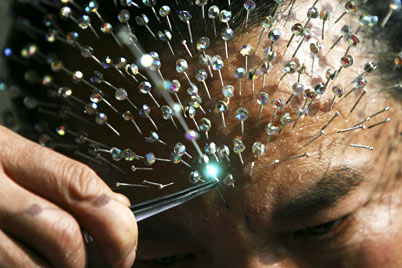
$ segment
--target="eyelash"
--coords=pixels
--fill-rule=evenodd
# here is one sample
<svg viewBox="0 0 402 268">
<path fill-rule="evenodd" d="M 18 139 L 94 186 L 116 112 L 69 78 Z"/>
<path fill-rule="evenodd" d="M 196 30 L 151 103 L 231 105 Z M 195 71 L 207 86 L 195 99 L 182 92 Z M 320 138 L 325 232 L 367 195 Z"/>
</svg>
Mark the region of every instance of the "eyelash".
<svg viewBox="0 0 402 268">
<path fill-rule="evenodd" d="M 155 266 L 162 267 L 166 267 L 170 266 L 174 264 L 176 260 L 176 256 L 168 256 L 170 257 L 166 257 L 152 260 L 152 262 Z"/>
<path fill-rule="evenodd" d="M 154 267 L 152 268 L 161 267 L 177 267 L 178 263 L 182 264 L 183 260 L 185 262 L 190 261 L 188 260 L 195 257 L 195 255 L 193 254 L 181 254 L 177 255 L 174 255 L 158 258 L 146 260 L 141 261 L 147 266 L 145 267 Z"/>
<path fill-rule="evenodd" d="M 350 219 L 350 214 L 340 218 L 333 221 L 332 221 L 317 225 L 308 227 L 301 229 L 297 230 L 294 234 L 294 237 L 297 238 L 302 236 L 305 237 L 327 237 L 333 235 L 334 235 L 340 231 L 346 224 Z"/>
<path fill-rule="evenodd" d="M 321 224 L 300 229 L 293 233 L 294 238 L 309 237 L 322 238 L 326 238 L 336 234 L 340 232 L 342 228 L 344 228 L 346 224 L 351 221 L 351 213 L 341 218 L 328 222 Z M 177 256 L 171 256 L 163 258 L 155 259 L 151 260 L 152 264 L 158 267 L 168 267 L 174 264 Z"/>
</svg>

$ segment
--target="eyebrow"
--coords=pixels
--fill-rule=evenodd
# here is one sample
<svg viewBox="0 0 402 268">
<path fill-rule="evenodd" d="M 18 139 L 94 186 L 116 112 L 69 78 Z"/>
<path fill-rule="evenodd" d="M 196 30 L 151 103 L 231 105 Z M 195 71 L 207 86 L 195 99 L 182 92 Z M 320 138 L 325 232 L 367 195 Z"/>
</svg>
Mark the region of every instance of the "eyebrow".
<svg viewBox="0 0 402 268">
<path fill-rule="evenodd" d="M 272 220 L 280 222 L 288 222 L 293 219 L 305 216 L 310 216 L 323 210 L 335 206 L 339 201 L 350 193 L 363 182 L 367 180 L 361 173 L 351 168 L 345 167 L 341 167 L 327 174 L 311 187 L 299 193 L 291 200 L 277 208 L 273 211 Z M 167 221 L 161 221 L 154 221 L 147 223 L 142 221 L 139 225 L 140 230 L 139 235 L 140 240 L 144 240 L 157 242 L 166 239 L 174 237 L 178 234 L 183 238 L 190 238 L 190 234 L 186 231 L 187 229 Z M 163 232 L 161 232 L 160 226 L 163 226 Z"/>
<path fill-rule="evenodd" d="M 283 219 L 295 218 L 303 216 L 311 216 L 321 211 L 335 206 L 336 204 L 350 193 L 363 182 L 367 180 L 362 174 L 355 170 L 347 167 L 342 167 L 326 175 L 322 178 L 313 186 L 297 194 L 294 198 L 283 205 L 275 209 L 272 216 L 273 219 L 279 221 L 283 221 Z"/>
</svg>

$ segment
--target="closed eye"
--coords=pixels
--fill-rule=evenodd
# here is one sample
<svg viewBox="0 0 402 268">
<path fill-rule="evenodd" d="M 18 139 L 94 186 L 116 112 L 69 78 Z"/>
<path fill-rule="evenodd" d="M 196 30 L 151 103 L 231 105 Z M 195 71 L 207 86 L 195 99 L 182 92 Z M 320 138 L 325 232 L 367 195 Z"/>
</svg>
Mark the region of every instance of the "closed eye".
<svg viewBox="0 0 402 268">
<path fill-rule="evenodd" d="M 195 263 L 198 259 L 197 254 L 188 253 L 187 254 L 183 254 L 173 255 L 157 258 L 150 259 L 146 259 L 138 260 L 139 263 L 145 264 L 145 267 L 153 268 L 164 267 L 188 267 L 187 264 L 190 263 Z"/>
<path fill-rule="evenodd" d="M 170 266 L 174 264 L 176 260 L 176 256 L 167 256 L 169 257 L 165 257 L 151 260 L 152 264 L 159 267 L 166 267 Z"/>
<path fill-rule="evenodd" d="M 333 233 L 337 232 L 344 224 L 348 219 L 350 215 L 348 215 L 341 218 L 332 221 L 317 225 L 308 227 L 301 229 L 297 230 L 294 234 L 295 238 L 303 236 L 322 236 Z"/>
</svg>

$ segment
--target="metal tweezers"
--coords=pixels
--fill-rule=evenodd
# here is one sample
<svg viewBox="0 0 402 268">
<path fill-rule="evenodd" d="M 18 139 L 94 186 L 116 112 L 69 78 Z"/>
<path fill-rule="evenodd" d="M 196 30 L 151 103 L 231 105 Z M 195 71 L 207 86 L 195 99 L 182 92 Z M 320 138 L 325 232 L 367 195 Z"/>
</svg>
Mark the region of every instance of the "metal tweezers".
<svg viewBox="0 0 402 268">
<path fill-rule="evenodd" d="M 141 221 L 148 218 L 163 212 L 169 209 L 180 205 L 192 200 L 192 199 L 210 191 L 216 186 L 219 181 L 215 180 L 209 182 L 194 186 L 181 191 L 157 198 L 141 203 L 129 207 L 134 213 L 137 222 Z"/>
<path fill-rule="evenodd" d="M 157 198 L 141 203 L 131 206 L 130 207 L 136 218 L 137 223 L 138 222 L 163 212 L 171 208 L 178 206 L 187 202 L 201 195 L 210 191 L 217 185 L 219 181 L 215 180 L 209 182 L 194 186 L 181 191 Z M 94 241 L 92 237 L 84 230 L 82 230 L 85 242 L 90 243 Z"/>
</svg>

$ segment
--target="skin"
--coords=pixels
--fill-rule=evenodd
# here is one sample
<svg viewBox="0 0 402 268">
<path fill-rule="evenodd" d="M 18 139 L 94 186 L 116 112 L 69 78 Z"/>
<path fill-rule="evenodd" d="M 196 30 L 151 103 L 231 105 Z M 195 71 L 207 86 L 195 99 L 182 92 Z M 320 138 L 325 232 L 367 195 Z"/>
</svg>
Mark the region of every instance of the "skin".
<svg viewBox="0 0 402 268">
<path fill-rule="evenodd" d="M 310 114 L 300 121 L 294 131 L 290 125 L 277 137 L 273 137 L 267 146 L 265 155 L 256 160 L 250 149 L 255 141 L 266 142 L 265 126 L 272 118 L 272 107 L 264 108 L 261 121 L 257 120 L 258 106 L 250 92 L 250 82 L 243 82 L 243 96 L 231 99 L 229 112 L 225 115 L 228 128 L 223 128 L 219 114 L 211 118 L 214 127 L 209 139 L 231 147 L 233 138 L 240 135 L 240 125 L 235 116 L 236 107 L 246 107 L 250 114 L 246 124 L 244 161 L 246 165 L 241 166 L 237 156 L 232 153 L 230 166 L 224 167 L 235 177 L 236 187 L 219 186 L 227 207 L 215 190 L 200 198 L 140 223 L 137 255 L 137 230 L 135 219 L 127 208 L 130 201 L 112 192 L 88 167 L 28 141 L 5 129 L 0 127 L 0 159 L 2 188 L 0 194 L 7 197 L 0 204 L 0 262 L 1 266 L 47 267 L 51 265 L 61 267 L 108 267 L 103 260 L 106 254 L 114 267 L 130 267 L 136 258 L 135 267 L 160 267 L 153 260 L 177 255 L 173 267 L 400 267 L 402 215 L 401 207 L 400 134 L 402 130 L 400 105 L 377 91 L 384 83 L 377 73 L 369 75 L 368 93 L 353 112 L 349 112 L 361 93 L 356 92 L 336 103 L 332 111 L 328 112 L 333 94 L 329 91 L 309 107 Z M 342 168 L 352 169 L 366 179 L 331 207 L 305 215 L 287 214 L 278 217 L 278 210 L 312 187 L 324 177 Z M 311 75 L 311 54 L 307 45 L 302 46 L 295 60 L 308 66 L 301 82 L 307 85 L 326 81 L 324 74 L 326 68 L 339 69 L 339 58 L 345 53 L 346 45 L 341 43 L 327 56 L 322 56 L 337 38 L 343 24 L 352 23 L 352 18 L 347 18 L 326 33 L 323 49 L 315 66 L 316 72 Z M 283 63 L 290 58 L 299 41 L 296 37 L 284 57 L 278 56 L 264 90 L 270 94 L 270 99 L 288 100 L 296 75 L 289 75 L 277 84 L 283 73 Z M 336 82 L 345 87 L 361 72 L 365 62 L 376 60 L 357 47 L 350 50 L 355 60 L 354 66 L 342 71 Z M 304 21 L 306 10 L 314 1 L 298 1 L 296 9 L 301 11 L 291 17 L 287 24 L 276 26 L 282 33 L 282 37 L 274 46 L 281 56 L 290 37 L 289 28 L 298 21 Z M 233 78 L 234 68 L 244 65 L 244 58 L 238 54 L 238 48 L 246 42 L 240 37 L 229 43 L 230 67 L 223 72 L 224 83 L 237 86 L 238 81 Z M 391 117 L 392 122 L 367 130 L 360 130 L 339 134 L 337 130 L 348 128 L 388 105 L 391 111 L 367 122 L 367 126 Z M 157 178 L 159 183 L 169 183 L 174 178 L 188 178 L 188 170 L 183 168 L 170 168 L 168 173 L 163 165 L 152 172 L 152 178 Z M 121 193 L 129 197 L 132 204 L 161 195 L 159 190 L 122 189 Z M 118 145 L 124 148 L 136 148 L 139 155 L 148 152 L 149 148 L 137 148 L 135 140 L 130 138 L 131 126 L 116 124 L 123 137 Z M 80 227 L 84 227 L 99 242 L 101 255 L 95 243 L 88 246 L 89 262 L 86 257 Z M 325 131 L 326 135 L 304 148 L 300 147 L 315 137 L 337 110 L 341 114 Z M 158 122 L 158 126 L 172 128 L 162 137 L 169 145 L 179 140 L 170 122 Z M 314 235 L 310 228 L 337 220 L 337 226 L 323 235 Z M 284 159 L 307 151 L 311 157 L 282 161 L 277 165 L 266 167 L 276 159 Z M 102 175 L 108 185 L 113 185 L 121 174 L 111 170 Z M 247 42 L 255 46 L 261 29 L 255 26 L 247 35 Z M 289 111 L 294 119 L 294 110 L 304 102 L 294 98 L 281 114 Z M 170 71 L 174 63 L 167 62 L 163 70 L 165 77 L 172 79 L 180 76 Z M 263 53 L 261 48 L 249 61 L 249 67 L 259 64 Z M 321 25 L 317 20 L 313 23 L 313 37 L 320 41 Z M 207 80 L 209 89 L 221 88 L 219 78 Z M 223 46 L 211 47 L 210 55 L 224 55 Z M 374 146 L 374 151 L 347 146 L 352 143 Z M 183 189 L 183 184 L 177 184 L 164 190 L 163 194 Z M 211 90 L 214 99 L 224 99 L 219 90 Z M 138 182 L 136 176 L 130 174 L 123 179 L 129 182 Z M 250 161 L 257 161 L 252 175 L 248 175 Z M 214 103 L 205 101 L 203 109 L 214 109 Z M 189 73 L 192 78 L 195 71 L 202 67 L 194 64 Z M 260 47 L 269 47 L 272 43 L 265 38 Z M 256 83 L 256 91 L 260 92 L 261 78 Z M 93 138 L 100 141 L 102 136 L 107 134 L 100 133 Z M 28 230 L 31 236 L 24 235 L 20 230 Z M 104 172 L 107 168 L 103 166 L 95 170 Z M 316 7 L 320 10 L 324 7 L 319 3 Z M 188 149 L 191 155 L 196 155 L 195 151 Z M 226 174 L 217 174 L 221 180 Z M 328 5 L 329 10 L 336 8 Z"/>
<path fill-rule="evenodd" d="M 368 94 L 350 115 L 350 110 L 362 92 L 356 92 L 335 105 L 332 112 L 328 112 L 333 92 L 328 92 L 310 108 L 311 115 L 301 120 L 294 131 L 289 125 L 279 137 L 271 139 L 264 156 L 257 160 L 252 177 L 249 176 L 249 163 L 256 160 L 251 153 L 244 152 L 245 165 L 241 169 L 237 157 L 232 156 L 231 160 L 237 167 L 227 169 L 235 176 L 236 188 L 220 187 L 229 208 L 225 207 L 216 191 L 194 201 L 139 224 L 140 235 L 137 267 L 161 267 L 148 260 L 177 255 L 170 267 L 400 267 L 402 248 L 400 244 L 402 226 L 400 172 L 400 105 L 375 90 L 382 87 L 379 74 L 369 76 Z M 365 177 L 364 181 L 332 207 L 306 215 L 274 217 L 276 210 L 316 183 L 323 177 L 343 167 L 352 168 Z M 305 85 L 311 79 L 313 85 L 321 81 L 325 83 L 324 71 L 328 68 L 339 69 L 339 60 L 347 48 L 345 44 L 338 45 L 327 57 L 322 56 L 337 38 L 340 27 L 348 23 L 354 24 L 351 18 L 346 18 L 344 22 L 332 27 L 323 44 L 323 51 L 316 62 L 316 73 L 311 75 L 311 54 L 307 45 L 303 46 L 295 60 L 306 63 Z M 246 107 L 250 114 L 245 124 L 246 130 L 244 141 L 249 152 L 254 141 L 266 141 L 265 127 L 272 117 L 272 108 L 264 108 L 261 121 L 257 121 L 258 106 L 250 93 L 250 82 L 243 82 L 243 98 L 234 97 L 229 105 Z M 282 64 L 296 48 L 298 41 L 293 42 L 284 58 L 278 57 L 276 66 L 272 69 L 266 90 L 270 95 L 270 99 L 287 100 L 290 94 L 289 90 L 296 79 L 296 75 L 288 75 L 278 86 L 277 82 L 283 73 Z M 213 126 L 218 126 L 218 131 L 212 131 L 210 140 L 231 146 L 232 139 L 240 134 L 239 122 L 235 118 L 235 107 L 225 115 L 228 127 L 224 130 L 219 116 L 215 116 Z M 360 50 L 351 48 L 350 54 L 355 58 L 355 66 L 342 72 L 335 83 L 346 87 L 362 70 L 364 63 L 373 60 Z M 367 123 L 367 126 L 391 116 L 392 122 L 366 131 L 361 130 L 338 134 L 337 130 L 349 128 L 369 115 L 381 110 L 388 105 L 391 112 Z M 231 58 L 231 70 L 223 73 L 225 84 L 237 85 L 239 81 L 232 79 L 235 67 L 244 66 L 244 58 L 238 54 L 238 48 L 245 43 L 240 37 L 229 46 Z M 278 51 L 284 51 L 290 35 L 287 29 L 297 21 L 303 21 L 305 12 L 301 11 L 284 27 L 277 27 L 283 34 L 281 40 L 274 44 Z M 315 235 L 306 228 L 334 221 L 342 218 L 337 226 L 322 236 Z M 336 110 L 341 114 L 326 130 L 326 135 L 305 148 L 299 148 L 318 134 L 320 130 L 331 118 Z M 276 159 L 280 159 L 308 152 L 311 157 L 285 161 L 270 168 L 266 167 Z M 313 22 L 313 38 L 321 41 L 321 24 Z M 255 28 L 248 33 L 254 37 L 246 41 L 255 46 L 261 29 Z M 283 111 L 293 113 L 297 106 L 304 103 L 296 98 Z M 373 146 L 375 151 L 353 148 L 348 144 L 363 144 Z M 262 53 L 262 49 L 257 56 L 250 57 L 249 64 L 253 66 L 258 63 Z M 295 7 L 305 10 L 315 1 L 304 1 Z M 209 88 L 221 88 L 218 78 L 208 83 Z M 212 98 L 224 99 L 218 89 Z M 216 48 L 216 54 L 225 55 L 221 48 Z M 261 78 L 256 83 L 257 93 L 260 89 Z M 268 47 L 271 41 L 267 41 L 262 47 Z M 167 183 L 160 173 L 161 183 Z M 317 7 L 320 11 L 323 7 L 318 3 Z M 206 104 L 207 109 L 214 106 Z M 327 5 L 330 10 L 335 8 Z"/>
<path fill-rule="evenodd" d="M 134 261 L 137 242 L 137 229 L 134 217 L 127 207 L 130 203 L 125 196 L 112 192 L 108 186 L 87 166 L 27 140 L 5 128 L 0 126 L 1 167 L 0 176 L 2 186 L 0 192 L 3 197 L 0 207 L 0 264 L 4 267 L 86 267 L 87 261 L 85 246 L 81 232 L 81 227 L 86 229 L 98 242 L 103 253 L 113 267 L 130 267 Z M 124 220 L 124 224 L 114 221 L 112 217 Z"/>
</svg>

